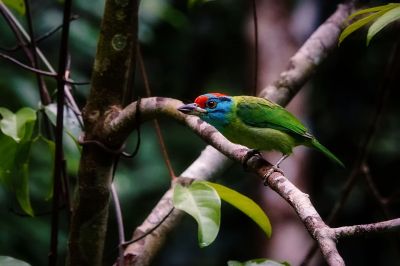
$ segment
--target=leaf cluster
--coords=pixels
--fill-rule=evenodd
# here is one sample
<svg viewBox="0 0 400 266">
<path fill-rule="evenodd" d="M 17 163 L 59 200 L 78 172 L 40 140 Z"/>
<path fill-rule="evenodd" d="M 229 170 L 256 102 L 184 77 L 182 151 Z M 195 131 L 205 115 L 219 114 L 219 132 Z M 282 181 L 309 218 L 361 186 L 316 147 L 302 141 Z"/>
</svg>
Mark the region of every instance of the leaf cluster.
<svg viewBox="0 0 400 266">
<path fill-rule="evenodd" d="M 339 44 L 341 44 L 345 38 L 347 38 L 350 34 L 368 24 L 369 23 L 373 22 L 369 27 L 367 35 L 366 44 L 368 46 L 373 37 L 389 24 L 395 21 L 400 18 L 400 3 L 389 3 L 389 4 L 368 8 L 360 10 L 352 14 L 348 17 L 348 21 L 354 19 L 356 20 L 344 29 L 339 38 Z"/>
</svg>

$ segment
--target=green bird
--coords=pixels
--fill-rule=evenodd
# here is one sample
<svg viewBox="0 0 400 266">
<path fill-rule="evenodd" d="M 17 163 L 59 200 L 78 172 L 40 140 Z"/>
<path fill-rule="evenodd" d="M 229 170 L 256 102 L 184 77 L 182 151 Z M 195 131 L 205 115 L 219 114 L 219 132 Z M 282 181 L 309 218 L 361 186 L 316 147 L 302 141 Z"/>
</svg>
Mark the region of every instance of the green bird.
<svg viewBox="0 0 400 266">
<path fill-rule="evenodd" d="M 285 158 L 291 154 L 294 147 L 300 145 L 304 145 L 315 149 L 323 153 L 330 159 L 343 167 L 345 166 L 338 158 L 318 141 L 296 117 L 281 106 L 264 98 L 248 96 L 230 96 L 219 93 L 208 93 L 197 97 L 193 103 L 187 104 L 177 108 L 183 113 L 197 116 L 214 127 L 224 135 L 231 142 L 243 145 L 253 149 L 252 154 L 261 151 L 266 151 L 275 150 L 281 152 L 284 156 L 274 165 L 278 167 Z"/>
</svg>

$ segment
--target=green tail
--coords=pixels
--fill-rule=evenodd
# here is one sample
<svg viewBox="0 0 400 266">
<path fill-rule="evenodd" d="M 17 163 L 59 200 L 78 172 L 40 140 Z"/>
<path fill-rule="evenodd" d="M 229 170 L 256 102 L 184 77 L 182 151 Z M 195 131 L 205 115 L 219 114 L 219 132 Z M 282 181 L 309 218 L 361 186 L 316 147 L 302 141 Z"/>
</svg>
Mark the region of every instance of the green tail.
<svg viewBox="0 0 400 266">
<path fill-rule="evenodd" d="M 343 163 L 332 153 L 325 147 L 320 143 L 319 143 L 317 139 L 313 138 L 312 138 L 310 146 L 318 150 L 323 153 L 329 158 L 333 161 L 340 165 L 340 166 L 344 168 L 345 167 Z"/>
</svg>

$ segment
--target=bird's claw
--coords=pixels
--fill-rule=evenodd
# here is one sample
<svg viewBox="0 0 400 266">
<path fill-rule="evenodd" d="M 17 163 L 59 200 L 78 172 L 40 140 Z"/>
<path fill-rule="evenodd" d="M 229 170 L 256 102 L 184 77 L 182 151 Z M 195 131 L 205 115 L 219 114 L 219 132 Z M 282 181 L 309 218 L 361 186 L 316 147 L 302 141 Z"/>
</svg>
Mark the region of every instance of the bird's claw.
<svg viewBox="0 0 400 266">
<path fill-rule="evenodd" d="M 268 178 L 272 173 L 277 172 L 282 173 L 280 174 L 284 175 L 284 173 L 276 164 L 272 166 L 271 166 L 269 170 L 263 175 L 263 182 L 264 186 L 268 186 L 268 181 L 267 183 Z"/>
<path fill-rule="evenodd" d="M 249 170 L 248 169 L 248 168 L 247 164 L 250 158 L 256 155 L 261 156 L 261 155 L 260 151 L 255 149 L 250 149 L 252 150 L 249 150 L 243 158 L 243 160 L 242 164 L 245 171 Z"/>
</svg>

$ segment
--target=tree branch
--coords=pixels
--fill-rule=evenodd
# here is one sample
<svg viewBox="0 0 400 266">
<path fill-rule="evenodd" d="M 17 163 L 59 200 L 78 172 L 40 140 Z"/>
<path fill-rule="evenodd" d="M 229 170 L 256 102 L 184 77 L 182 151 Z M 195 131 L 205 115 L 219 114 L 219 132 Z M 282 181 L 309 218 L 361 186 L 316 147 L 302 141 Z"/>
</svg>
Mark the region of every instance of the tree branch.
<svg viewBox="0 0 400 266">
<path fill-rule="evenodd" d="M 266 181 L 268 185 L 286 200 L 295 210 L 309 232 L 318 242 L 327 262 L 331 265 L 345 265 L 336 248 L 335 236 L 333 231 L 325 224 L 311 203 L 307 195 L 303 193 L 298 189 L 280 173 L 276 172 L 269 176 Z M 166 98 L 147 98 L 141 100 L 141 106 L 142 122 L 160 115 L 165 115 L 186 124 L 191 129 L 208 143 L 231 159 L 238 162 L 242 162 L 249 149 L 243 146 L 232 143 L 228 141 L 214 128 L 196 117 L 182 115 L 176 108 L 182 104 L 180 101 Z M 271 168 L 271 164 L 259 157 L 255 156 L 247 162 L 250 169 L 255 170 L 262 179 Z M 135 118 L 136 102 L 126 108 L 114 121 L 117 125 L 120 120 L 118 118 L 127 116 L 131 118 Z M 211 176 L 197 171 L 195 178 L 202 176 L 211 177 Z M 168 208 L 164 207 L 151 213 L 149 217 L 151 217 L 163 209 L 164 211 Z M 146 247 L 146 254 L 139 254 L 148 259 L 149 252 Z M 144 265 L 136 261 L 131 265 Z M 171 189 L 165 197 L 170 198 Z M 132 253 L 128 253 L 127 257 L 131 258 Z M 207 168 L 212 168 L 208 164 Z M 134 124 L 135 120 L 130 122 Z"/>
<path fill-rule="evenodd" d="M 298 91 L 311 77 L 315 72 L 318 67 L 330 53 L 333 49 L 337 48 L 338 38 L 344 26 L 345 21 L 353 7 L 353 3 L 348 3 L 346 4 L 339 4 L 335 12 L 320 26 L 316 30 L 290 60 L 288 69 L 280 74 L 280 78 L 271 85 L 267 86 L 259 95 L 261 97 L 266 97 L 282 105 L 287 105 L 290 100 Z"/>
<path fill-rule="evenodd" d="M 365 235 L 374 233 L 391 232 L 396 231 L 400 231 L 400 218 L 389 220 L 386 221 L 368 224 L 349 226 L 340 227 L 336 228 L 333 229 L 337 238 L 344 238 L 348 237 Z"/>
<path fill-rule="evenodd" d="M 352 4 L 339 5 L 333 15 L 323 24 L 317 30 L 295 55 L 293 56 L 289 67 L 273 85 L 267 87 L 260 93 L 260 97 L 266 97 L 273 100 L 282 105 L 286 105 L 295 94 L 312 75 L 330 51 L 337 47 L 337 40 L 344 21 L 352 8 Z M 242 146 L 230 143 L 216 130 L 194 117 L 185 117 L 175 109 L 181 105 L 180 101 L 162 98 L 152 98 L 143 100 L 141 107 L 143 121 L 154 118 L 162 113 L 187 125 L 223 153 L 236 160 L 240 161 L 248 149 Z M 298 191 L 291 195 L 296 197 L 287 200 L 295 207 L 310 233 L 320 244 L 327 261 L 332 264 L 341 265 L 343 261 L 337 252 L 334 233 L 324 224 L 306 196 L 302 192 Z M 175 217 L 181 213 L 175 210 L 162 226 L 150 235 L 138 242 L 131 244 L 125 251 L 126 258 L 130 258 L 128 265 L 148 265 L 152 258 L 157 252 L 161 245 L 154 244 L 160 239 L 164 239 L 169 232 L 175 227 L 178 221 Z M 224 171 L 231 165 L 231 161 L 221 154 L 217 152 L 213 148 L 207 147 L 200 156 L 182 175 L 195 178 L 201 177 L 207 179 L 211 178 Z M 111 122 L 106 130 L 112 138 L 121 137 L 125 138 L 134 127 L 135 122 L 140 121 L 134 121 L 136 106 L 136 102 L 125 107 Z M 173 192 L 168 191 L 139 228 L 151 225 L 150 220 L 165 207 L 165 201 L 171 208 L 170 194 Z M 295 187 L 281 175 L 272 174 L 268 182 L 279 193 L 285 194 L 286 185 L 279 185 L 282 180 L 286 180 L 284 184 Z M 218 172 L 209 172 L 217 166 L 211 162 L 218 162 Z M 304 210 L 299 206 L 308 206 L 310 205 L 313 211 Z M 269 169 L 268 164 L 264 160 L 264 170 Z M 304 205 L 297 205 L 298 198 L 302 201 Z M 327 228 L 328 235 L 324 235 L 323 228 Z M 148 111 L 154 107 L 154 112 Z M 255 160 L 251 159 L 249 164 Z"/>
</svg>

